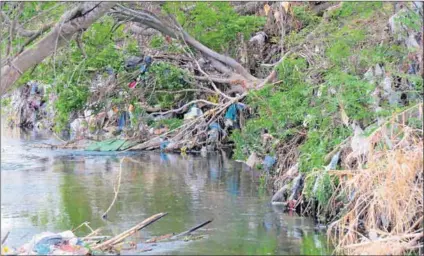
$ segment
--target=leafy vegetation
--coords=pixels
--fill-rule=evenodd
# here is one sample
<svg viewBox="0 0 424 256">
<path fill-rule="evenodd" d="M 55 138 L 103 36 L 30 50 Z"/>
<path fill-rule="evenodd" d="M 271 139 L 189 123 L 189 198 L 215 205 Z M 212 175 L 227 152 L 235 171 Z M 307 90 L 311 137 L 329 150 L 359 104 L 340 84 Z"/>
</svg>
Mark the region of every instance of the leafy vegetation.
<svg viewBox="0 0 424 256">
<path fill-rule="evenodd" d="M 179 127 L 183 124 L 183 120 L 181 119 L 175 118 L 172 118 L 168 119 L 164 119 L 154 122 L 151 124 L 154 128 L 158 128 L 162 126 L 167 127 L 170 129 L 168 130 L 172 130 Z"/>
<path fill-rule="evenodd" d="M 265 17 L 243 16 L 237 14 L 229 2 L 189 2 L 182 4 L 179 2 L 166 2 L 164 10 L 175 15 L 178 21 L 188 33 L 207 46 L 219 52 L 228 52 L 231 45 L 235 43 L 239 34 L 243 34 L 247 38 L 265 24 Z M 187 13 L 181 10 L 181 8 L 185 8 L 189 6 L 195 6 Z"/>
<path fill-rule="evenodd" d="M 325 71 L 309 65 L 303 56 L 287 58 L 277 67 L 279 84 L 266 86 L 258 91 L 251 91 L 248 97 L 248 103 L 255 111 L 254 117 L 248 120 L 241 130 L 233 132 L 231 138 L 235 143 L 235 159 L 246 159 L 252 151 L 262 154 L 276 154 L 276 148 L 267 149 L 263 148 L 260 134 L 266 131 L 279 141 L 283 143 L 306 128 L 307 138 L 299 147 L 300 155 L 298 160 L 300 171 L 306 173 L 316 173 L 305 181 L 305 198 L 316 198 L 319 204 L 325 206 L 333 192 L 337 180 L 332 180 L 328 174 L 323 173 L 327 154 L 354 132 L 350 126 L 353 121 L 357 122 L 363 127 L 367 127 L 376 122 L 377 118 L 389 115 L 398 108 L 384 102 L 380 103 L 383 109 L 377 114 L 375 110 L 375 102 L 371 95 L 375 90 L 377 85 L 366 80 L 363 75 L 369 68 L 379 64 L 388 71 L 412 81 L 416 81 L 415 88 L 422 92 L 422 85 L 417 76 L 399 72 L 398 67 L 405 61 L 406 47 L 385 42 L 378 44 L 371 39 L 374 32 L 369 25 L 378 13 L 388 11 L 382 7 L 382 3 L 352 3 L 344 2 L 342 7 L 332 12 L 328 20 L 316 25 L 318 18 L 308 14 L 304 7 L 294 7 L 295 16 L 305 25 L 300 31 L 292 31 L 287 38 L 287 45 L 293 45 L 313 30 L 308 24 L 313 24 L 315 38 L 319 38 L 319 45 L 324 48 L 324 55 L 321 61 L 329 67 Z M 320 78 L 318 83 L 307 79 L 308 73 L 312 71 L 319 74 Z M 321 176 L 319 184 L 314 192 L 315 178 Z M 410 18 L 410 28 L 415 28 L 412 16 Z"/>
<path fill-rule="evenodd" d="M 107 67 L 111 68 L 116 72 L 124 72 L 123 62 L 126 57 L 139 53 L 138 46 L 136 40 L 127 36 L 123 31 L 122 25 L 112 33 L 111 32 L 114 22 L 111 17 L 104 17 L 93 25 L 83 34 L 82 41 L 82 47 L 86 55 L 85 57 L 75 41 L 71 41 L 69 47 L 59 51 L 57 55 L 49 58 L 44 61 L 33 70 L 33 72 L 28 72 L 22 76 L 18 82 L 20 84 L 25 83 L 30 80 L 37 80 L 45 84 L 49 84 L 53 85 L 52 89 L 48 93 L 53 92 L 58 95 L 55 103 L 56 113 L 56 122 L 55 130 L 60 131 L 66 128 L 70 118 L 70 114 L 80 111 L 85 107 L 90 94 L 89 86 L 94 75 L 99 72 L 103 73 Z"/>
<path fill-rule="evenodd" d="M 159 105 L 164 108 L 168 108 L 173 106 L 178 100 L 182 100 L 182 98 L 190 99 L 192 94 L 190 93 L 173 93 L 171 92 L 181 90 L 184 88 L 186 89 L 191 87 L 188 81 L 188 77 L 185 70 L 166 62 L 157 62 L 151 66 L 148 72 L 143 76 L 148 80 L 147 84 L 152 87 L 150 96 L 148 98 L 147 102 L 151 105 Z"/>
</svg>

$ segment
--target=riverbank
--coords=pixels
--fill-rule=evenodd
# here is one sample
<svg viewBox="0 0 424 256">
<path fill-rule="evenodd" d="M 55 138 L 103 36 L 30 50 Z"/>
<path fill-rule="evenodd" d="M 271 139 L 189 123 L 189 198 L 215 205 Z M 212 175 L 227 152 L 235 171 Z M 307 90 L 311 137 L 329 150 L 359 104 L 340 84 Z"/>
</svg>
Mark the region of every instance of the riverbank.
<svg viewBox="0 0 424 256">
<path fill-rule="evenodd" d="M 314 216 L 321 221 L 329 224 L 328 235 L 336 245 L 336 252 L 351 254 L 365 253 L 370 254 L 391 254 L 398 255 L 413 251 L 418 252 L 423 249 L 423 189 L 424 184 L 423 165 L 423 132 L 422 127 L 408 121 L 415 120 L 422 120 L 423 104 L 418 104 L 383 121 L 381 125 L 374 128 L 370 134 L 366 135 L 357 133 L 343 144 L 339 146 L 330 163 L 327 167 L 307 174 L 302 174 L 293 169 L 278 177 L 276 182 L 283 182 L 282 188 L 274 196 L 273 200 L 284 201 L 294 210 Z M 317 194 L 319 186 L 325 186 L 327 194 Z M 339 164 L 345 168 L 341 170 L 336 169 Z M 303 182 L 295 180 L 300 178 Z"/>
<path fill-rule="evenodd" d="M 132 6 L 117 6 L 115 11 L 126 17 L 125 22 L 109 15 L 88 29 L 84 37 L 85 51 L 80 44 L 71 46 L 59 54 L 60 71 L 45 62 L 18 80 L 21 86 L 2 99 L 2 106 L 9 117 L 8 124 L 40 130 L 52 130 L 60 142 L 31 145 L 40 149 L 78 149 L 82 152 L 144 152 L 154 149 L 162 153 L 177 152 L 186 157 L 191 152 L 200 152 L 203 158 L 227 148 L 232 150 L 232 158 L 245 164 L 258 177 L 260 190 L 272 189 L 274 193 L 268 202 L 285 206 L 284 210 L 314 217 L 319 223 L 330 224 L 328 236 L 335 242 L 337 253 L 398 253 L 421 252 L 424 241 L 420 233 L 422 229 L 422 168 L 423 110 L 423 11 L 421 2 L 395 3 L 372 2 L 290 3 L 276 3 L 269 4 L 196 3 L 189 7 L 172 3 L 156 6 L 158 19 L 153 27 L 158 30 L 145 34 L 136 30 L 150 25 L 136 17 L 149 17 L 150 4 L 140 3 L 140 10 Z M 180 39 L 178 22 L 187 33 Z M 192 20 L 210 21 L 191 24 Z M 381 246 L 390 242 L 395 246 Z M 176 20 L 167 20 L 173 14 Z"/>
</svg>

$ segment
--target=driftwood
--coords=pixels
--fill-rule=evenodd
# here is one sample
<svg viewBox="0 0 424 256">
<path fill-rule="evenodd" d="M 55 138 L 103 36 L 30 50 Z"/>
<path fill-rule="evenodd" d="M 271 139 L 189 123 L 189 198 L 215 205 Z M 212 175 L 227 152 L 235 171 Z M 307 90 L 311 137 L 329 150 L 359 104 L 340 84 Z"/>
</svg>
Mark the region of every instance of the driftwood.
<svg viewBox="0 0 424 256">
<path fill-rule="evenodd" d="M 93 231 L 88 235 L 83 238 L 83 240 L 86 239 L 88 239 L 93 236 L 97 234 L 101 231 L 101 228 L 99 228 Z"/>
<path fill-rule="evenodd" d="M 1 241 L 1 244 L 2 246 L 8 237 L 10 233 L 10 231 L 8 231 L 5 236 Z"/>
<path fill-rule="evenodd" d="M 183 232 L 176 235 L 170 234 L 154 237 L 146 241 L 146 243 L 155 243 L 159 241 L 168 241 L 177 239 L 183 236 L 188 235 L 197 230 L 205 226 L 213 221 L 213 219 L 211 219 L 209 220 L 204 222 L 193 227 L 188 230 Z"/>
<path fill-rule="evenodd" d="M 116 200 L 119 193 L 120 185 L 121 185 L 122 169 L 122 164 L 126 158 L 127 157 L 123 157 L 120 163 L 120 168 L 119 172 L 118 177 L 117 187 L 115 188 L 114 189 L 115 194 L 113 199 L 110 205 L 103 215 L 102 214 L 102 218 L 106 219 L 107 218 L 107 214 L 113 206 Z"/>
<path fill-rule="evenodd" d="M 213 221 L 213 219 L 206 221 L 190 229 L 175 236 L 172 238 L 177 238 L 182 236 L 187 235 L 205 226 Z"/>
<path fill-rule="evenodd" d="M 146 227 L 167 215 L 167 213 L 159 213 L 157 214 L 152 216 L 145 220 L 128 230 L 123 232 L 120 234 L 100 244 L 93 247 L 92 249 L 95 250 L 101 249 L 104 250 L 112 248 L 114 244 L 115 245 L 121 242 L 127 238 L 128 237 L 134 234 L 138 231 Z"/>
</svg>

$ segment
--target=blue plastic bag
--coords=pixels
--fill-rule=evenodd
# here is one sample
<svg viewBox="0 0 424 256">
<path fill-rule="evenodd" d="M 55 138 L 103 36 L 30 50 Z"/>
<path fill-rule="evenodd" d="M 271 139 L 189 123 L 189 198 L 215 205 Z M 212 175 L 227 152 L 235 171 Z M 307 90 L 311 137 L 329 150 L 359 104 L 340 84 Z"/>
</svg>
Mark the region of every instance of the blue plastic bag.
<svg viewBox="0 0 424 256">
<path fill-rule="evenodd" d="M 50 253 L 50 246 L 55 245 L 61 244 L 63 242 L 63 238 L 59 235 L 52 235 L 54 236 L 50 236 L 42 238 L 34 247 L 34 251 L 37 252 L 38 255 L 45 255 Z"/>
<path fill-rule="evenodd" d="M 118 124 L 118 130 L 121 131 L 126 125 L 129 119 L 129 115 L 127 111 L 123 111 L 121 114 Z"/>
<path fill-rule="evenodd" d="M 236 121 L 237 117 L 237 108 L 235 104 L 232 104 L 228 109 L 225 115 L 225 118 L 228 119 L 235 121 Z"/>
<path fill-rule="evenodd" d="M 114 73 L 114 71 L 112 67 L 108 67 L 105 69 L 108 74 L 109 75 L 113 75 Z"/>
<path fill-rule="evenodd" d="M 232 104 L 228 109 L 224 117 L 225 119 L 229 119 L 235 122 L 237 121 L 238 111 L 241 111 L 245 109 L 245 105 L 240 103 L 236 103 L 238 104 Z"/>
<path fill-rule="evenodd" d="M 36 93 L 38 89 L 38 84 L 36 83 L 32 83 L 31 85 L 31 89 L 30 94 L 32 95 L 36 94 Z"/>
<path fill-rule="evenodd" d="M 268 155 L 266 156 L 265 157 L 263 161 L 263 165 L 266 170 L 268 170 L 275 164 L 276 160 L 276 158 L 274 157 L 272 157 Z"/>
<path fill-rule="evenodd" d="M 221 126 L 216 122 L 212 122 L 209 126 L 210 129 L 212 130 L 216 129 L 217 130 L 221 130 Z"/>
<path fill-rule="evenodd" d="M 167 146 L 168 146 L 170 142 L 167 140 L 163 140 L 160 144 L 160 149 L 161 151 L 165 150 Z"/>
</svg>

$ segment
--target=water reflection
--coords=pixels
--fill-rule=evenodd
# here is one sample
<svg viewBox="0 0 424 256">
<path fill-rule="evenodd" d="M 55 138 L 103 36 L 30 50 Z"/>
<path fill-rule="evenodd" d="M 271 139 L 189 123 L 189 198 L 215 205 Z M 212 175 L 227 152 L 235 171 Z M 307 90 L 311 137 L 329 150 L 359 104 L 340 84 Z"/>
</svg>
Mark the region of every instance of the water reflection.
<svg viewBox="0 0 424 256">
<path fill-rule="evenodd" d="M 2 234 L 8 230 L 12 231 L 7 241 L 12 245 L 21 245 L 23 235 L 28 239 L 34 234 L 45 231 L 60 231 L 74 227 L 88 220 L 93 228 L 102 227 L 105 233 L 115 234 L 127 229 L 147 217 L 159 212 L 168 212 L 169 216 L 162 219 L 139 234 L 139 238 L 175 232 L 181 232 L 209 218 L 215 220 L 202 231 L 208 235 L 207 239 L 159 246 L 151 253 L 170 254 L 329 254 L 324 235 L 315 232 L 312 220 L 284 214 L 281 209 L 269 204 L 269 195 L 258 196 L 258 174 L 253 170 L 244 170 L 243 164 L 228 160 L 226 154 L 210 154 L 206 157 L 155 153 L 91 153 L 75 151 L 54 151 L 39 149 L 35 150 L 27 144 L 53 139 L 49 136 L 31 135 L 20 135 L 16 137 L 2 134 L 2 145 L 9 151 L 2 157 L 1 178 L 2 206 L 1 225 Z M 113 188 L 123 155 L 127 158 L 122 165 L 122 182 L 118 199 L 108 216 L 108 221 L 100 218 L 114 196 Z M 89 231 L 83 228 L 77 233 L 82 235 Z M 25 164 L 20 163 L 25 159 Z"/>
</svg>

